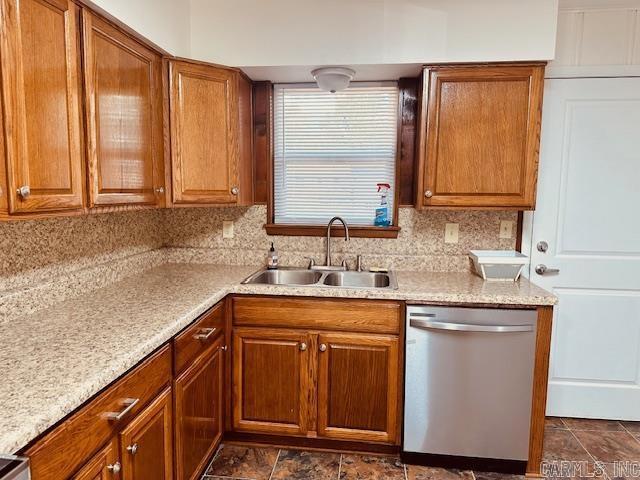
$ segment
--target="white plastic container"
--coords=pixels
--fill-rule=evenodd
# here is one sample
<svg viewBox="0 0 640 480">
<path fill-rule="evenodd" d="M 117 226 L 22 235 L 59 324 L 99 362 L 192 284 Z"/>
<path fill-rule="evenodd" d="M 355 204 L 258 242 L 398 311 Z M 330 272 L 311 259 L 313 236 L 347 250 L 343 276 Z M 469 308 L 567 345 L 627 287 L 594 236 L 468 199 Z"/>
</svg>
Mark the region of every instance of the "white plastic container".
<svg viewBox="0 0 640 480">
<path fill-rule="evenodd" d="M 504 251 L 498 250 L 470 250 L 470 254 L 476 273 L 486 281 L 518 281 L 524 267 L 529 264 L 529 258 L 525 255 L 514 250 L 508 250 Z"/>
</svg>

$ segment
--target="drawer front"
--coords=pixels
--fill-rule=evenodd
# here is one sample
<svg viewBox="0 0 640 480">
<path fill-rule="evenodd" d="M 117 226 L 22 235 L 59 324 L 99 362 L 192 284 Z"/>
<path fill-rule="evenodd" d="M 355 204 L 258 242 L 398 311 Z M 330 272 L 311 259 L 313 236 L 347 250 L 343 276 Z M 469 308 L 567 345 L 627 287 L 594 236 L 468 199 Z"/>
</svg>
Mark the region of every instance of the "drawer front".
<svg viewBox="0 0 640 480">
<path fill-rule="evenodd" d="M 118 432 L 144 408 L 164 386 L 169 385 L 171 380 L 171 348 L 166 346 L 107 389 L 28 450 L 26 454 L 30 459 L 32 478 L 38 480 L 68 478 L 103 445 Z"/>
<path fill-rule="evenodd" d="M 399 334 L 402 310 L 399 302 L 391 301 L 289 298 L 277 297 L 234 297 L 233 302 L 233 324 L 240 326 L 261 326 L 291 328 L 305 328 L 338 331 L 363 332 L 395 334 Z"/>
<path fill-rule="evenodd" d="M 225 303 L 222 301 L 216 305 L 201 317 L 193 324 L 176 337 L 174 341 L 175 353 L 174 361 L 176 374 L 180 373 L 193 362 L 196 358 L 210 347 L 220 335 L 224 328 L 225 318 Z"/>
</svg>

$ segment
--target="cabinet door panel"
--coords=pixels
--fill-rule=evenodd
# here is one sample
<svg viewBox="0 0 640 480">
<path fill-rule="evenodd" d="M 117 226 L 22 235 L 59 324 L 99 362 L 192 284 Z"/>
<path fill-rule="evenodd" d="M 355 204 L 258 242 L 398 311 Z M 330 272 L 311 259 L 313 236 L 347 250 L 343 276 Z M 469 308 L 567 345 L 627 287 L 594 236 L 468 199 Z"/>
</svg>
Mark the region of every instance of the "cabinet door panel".
<svg viewBox="0 0 640 480">
<path fill-rule="evenodd" d="M 172 480 L 172 458 L 173 454 L 172 441 L 171 396 L 171 389 L 167 388 L 123 430 L 120 436 L 120 445 L 124 480 Z"/>
<path fill-rule="evenodd" d="M 319 351 L 318 402 L 318 435 L 332 438 L 367 441 L 397 442 L 398 406 L 398 337 L 358 334 L 320 334 L 318 339 Z"/>
<path fill-rule="evenodd" d="M 71 480 L 116 480 L 120 478 L 120 471 L 121 467 L 118 456 L 117 439 L 114 438 L 88 462 L 81 469 L 77 474 L 73 476 Z"/>
<path fill-rule="evenodd" d="M 425 71 L 427 103 L 426 144 L 419 204 L 426 206 L 451 206 L 512 207 L 533 208 L 535 197 L 543 74 L 543 66 L 513 66 L 495 67 L 479 66 L 475 67 L 443 67 Z"/>
<path fill-rule="evenodd" d="M 233 423 L 236 430 L 289 434 L 306 434 L 307 408 L 306 394 L 310 387 L 308 363 L 309 349 L 309 339 L 307 333 L 287 330 L 253 329 L 243 328 L 234 330 L 233 335 L 233 390 L 234 394 L 233 411 Z"/>
<path fill-rule="evenodd" d="M 208 351 L 203 354 L 175 381 L 176 455 L 177 466 L 176 470 L 178 478 L 188 480 L 196 478 L 203 470 L 207 461 L 218 444 L 222 435 L 223 369 L 223 354 L 221 349 L 224 339 L 220 338 Z"/>
<path fill-rule="evenodd" d="M 4 105 L 4 131 L 7 157 L 9 209 L 11 213 L 22 213 L 77 209 L 83 208 L 83 183 L 80 94 L 78 7 L 69 0 L 2 0 L 2 18 L 3 32 L 1 39 L 2 94 Z"/>
<path fill-rule="evenodd" d="M 87 116 L 90 201 L 91 206 L 122 204 L 154 204 L 161 200 L 156 195 L 155 187 L 162 184 L 163 170 L 162 119 L 162 63 L 159 55 L 144 47 L 89 11 L 83 11 L 84 45 Z"/>
<path fill-rule="evenodd" d="M 237 184 L 238 140 L 237 136 L 238 126 L 237 110 L 236 73 L 229 70 L 174 61 L 171 65 L 170 101 L 173 181 L 173 199 L 175 203 L 235 203 L 238 198 L 231 191 Z"/>
</svg>

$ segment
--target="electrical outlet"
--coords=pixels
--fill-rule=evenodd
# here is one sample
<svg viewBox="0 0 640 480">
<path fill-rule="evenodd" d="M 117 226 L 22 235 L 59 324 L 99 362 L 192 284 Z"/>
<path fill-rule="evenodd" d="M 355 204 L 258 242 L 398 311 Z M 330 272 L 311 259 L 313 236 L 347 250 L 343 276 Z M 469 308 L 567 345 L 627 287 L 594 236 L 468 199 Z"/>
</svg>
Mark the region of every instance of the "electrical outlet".
<svg viewBox="0 0 640 480">
<path fill-rule="evenodd" d="M 459 224 L 455 223 L 447 223 L 445 227 L 445 243 L 458 243 L 459 235 Z"/>
<path fill-rule="evenodd" d="M 227 239 L 234 238 L 234 222 L 232 221 L 223 221 L 223 238 Z"/>
<path fill-rule="evenodd" d="M 501 221 L 500 224 L 500 229 L 499 238 L 504 239 L 512 239 L 513 223 L 512 221 Z"/>
</svg>

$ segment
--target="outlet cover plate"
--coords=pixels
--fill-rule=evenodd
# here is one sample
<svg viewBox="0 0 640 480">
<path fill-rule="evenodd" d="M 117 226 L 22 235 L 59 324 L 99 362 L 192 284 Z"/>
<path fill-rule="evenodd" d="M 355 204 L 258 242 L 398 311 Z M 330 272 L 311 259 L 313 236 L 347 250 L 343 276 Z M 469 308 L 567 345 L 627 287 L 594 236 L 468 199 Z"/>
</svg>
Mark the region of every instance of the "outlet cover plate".
<svg viewBox="0 0 640 480">
<path fill-rule="evenodd" d="M 225 239 L 229 239 L 234 238 L 234 222 L 232 221 L 223 221 L 223 238 Z"/>
<path fill-rule="evenodd" d="M 445 226 L 445 243 L 453 244 L 458 243 L 459 237 L 459 224 L 455 223 L 447 223 Z"/>
<path fill-rule="evenodd" d="M 511 239 L 513 234 L 513 222 L 511 221 L 501 221 L 500 224 L 500 229 L 499 238 L 504 239 Z"/>
</svg>

